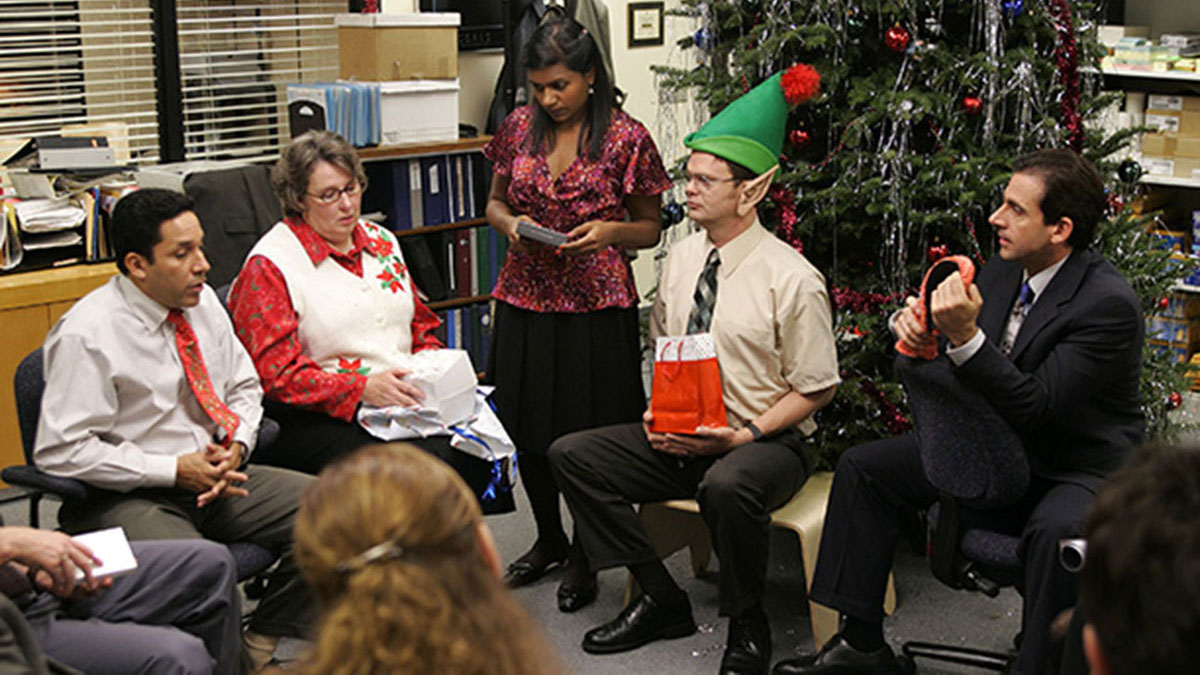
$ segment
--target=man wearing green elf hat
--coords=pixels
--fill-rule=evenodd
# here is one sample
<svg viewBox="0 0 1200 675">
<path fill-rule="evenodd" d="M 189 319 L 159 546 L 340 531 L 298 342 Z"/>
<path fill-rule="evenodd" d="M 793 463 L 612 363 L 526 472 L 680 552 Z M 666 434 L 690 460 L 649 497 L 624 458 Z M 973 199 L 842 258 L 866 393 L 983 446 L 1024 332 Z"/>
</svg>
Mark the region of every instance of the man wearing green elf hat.
<svg viewBox="0 0 1200 675">
<path fill-rule="evenodd" d="M 671 578 L 643 529 L 633 505 L 676 498 L 696 498 L 720 559 L 720 614 L 730 617 L 728 643 L 720 665 L 720 673 L 765 673 L 770 661 L 770 630 L 763 607 L 770 512 L 786 503 L 802 486 L 812 467 L 803 439 L 816 428 L 811 416 L 832 399 L 839 377 L 829 302 L 822 275 L 798 252 L 763 228 L 756 211 L 777 171 L 790 105 L 815 96 L 820 79 L 812 68 L 802 65 L 775 75 L 734 102 L 684 141 L 692 151 L 686 167 L 688 211 L 699 230 L 673 246 L 664 264 L 651 317 L 651 337 L 710 333 L 719 367 L 726 418 L 724 425 L 663 432 L 649 409 L 642 423 L 610 426 L 563 436 L 550 447 L 551 464 L 574 518 L 577 536 L 595 570 L 627 565 L 643 591 L 616 618 L 586 633 L 582 649 L 600 654 L 627 651 L 658 639 L 684 637 L 697 630 L 688 597 Z"/>
</svg>

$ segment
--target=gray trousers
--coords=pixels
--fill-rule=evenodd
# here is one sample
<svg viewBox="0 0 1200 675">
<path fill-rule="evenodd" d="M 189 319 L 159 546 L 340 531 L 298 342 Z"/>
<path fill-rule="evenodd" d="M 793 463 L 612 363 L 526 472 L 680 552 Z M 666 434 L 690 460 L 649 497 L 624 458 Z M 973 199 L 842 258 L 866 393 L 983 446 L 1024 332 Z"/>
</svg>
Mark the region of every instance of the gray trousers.
<svg viewBox="0 0 1200 675">
<path fill-rule="evenodd" d="M 131 543 L 139 566 L 134 572 L 116 579 L 112 587 L 93 598 L 63 601 L 47 592 L 38 593 L 36 600 L 21 611 L 43 651 L 54 660 L 93 675 L 143 673 L 159 675 L 231 674 L 241 672 L 244 664 L 240 625 L 240 596 L 236 588 L 234 562 L 226 546 L 203 540 L 135 542 Z M 0 670 L 0 672 L 44 672 L 31 663 L 28 669 Z M 11 651 L 0 650 L 6 657 Z"/>
<path fill-rule="evenodd" d="M 548 452 L 555 477 L 574 518 L 576 535 L 594 570 L 653 561 L 658 557 L 632 505 L 678 498 L 696 498 L 711 534 L 715 551 L 720 559 L 720 614 L 734 617 L 761 603 L 766 579 L 770 512 L 784 504 L 802 487 L 811 470 L 799 432 L 793 431 L 735 448 L 722 456 L 681 460 L 651 448 L 640 423 L 614 425 L 566 435 L 553 442 Z"/>
<path fill-rule="evenodd" d="M 95 497 L 82 503 L 63 504 L 59 516 L 60 524 L 70 534 L 117 526 L 123 527 L 131 540 L 207 538 L 222 543 L 245 541 L 256 543 L 280 555 L 280 562 L 268 579 L 266 591 L 254 614 L 249 628 L 264 635 L 309 638 L 318 607 L 315 597 L 300 576 L 292 555 L 292 529 L 301 496 L 314 477 L 298 472 L 250 463 L 245 469 L 250 478 L 244 485 L 250 496 L 223 498 L 201 509 L 195 506 L 195 495 L 176 488 L 141 489 L 123 493 L 96 490 Z"/>
</svg>

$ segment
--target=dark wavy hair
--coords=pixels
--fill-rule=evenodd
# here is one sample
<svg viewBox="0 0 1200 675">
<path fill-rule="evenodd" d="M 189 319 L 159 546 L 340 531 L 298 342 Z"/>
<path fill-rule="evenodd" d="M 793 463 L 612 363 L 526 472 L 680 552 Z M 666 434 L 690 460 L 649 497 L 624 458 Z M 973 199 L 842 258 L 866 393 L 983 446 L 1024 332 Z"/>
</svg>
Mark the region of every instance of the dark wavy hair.
<svg viewBox="0 0 1200 675">
<path fill-rule="evenodd" d="M 599 49 L 592 35 L 578 22 L 556 11 L 547 14 L 545 20 L 537 27 L 523 51 L 521 65 L 528 71 L 551 67 L 558 64 L 583 75 L 594 71 L 594 80 L 586 111 L 587 113 L 579 139 L 578 154 L 596 160 L 602 153 L 604 140 L 614 111 L 620 107 L 623 95 L 614 85 L 606 69 Z M 530 143 L 533 152 L 545 152 L 553 136 L 554 123 L 540 105 L 533 103 L 534 117 L 532 122 Z"/>
</svg>

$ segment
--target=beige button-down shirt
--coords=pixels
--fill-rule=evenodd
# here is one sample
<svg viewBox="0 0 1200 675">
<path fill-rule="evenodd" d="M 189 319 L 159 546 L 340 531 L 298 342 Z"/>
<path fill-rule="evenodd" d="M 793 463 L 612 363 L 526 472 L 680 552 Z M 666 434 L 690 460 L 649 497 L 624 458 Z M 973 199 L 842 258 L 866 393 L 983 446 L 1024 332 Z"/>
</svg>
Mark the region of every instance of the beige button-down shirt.
<svg viewBox="0 0 1200 675">
<path fill-rule="evenodd" d="M 832 329 L 831 310 L 823 276 L 806 258 L 763 228 L 757 221 L 748 229 L 718 249 L 721 261 L 717 279 L 717 298 L 711 327 L 722 377 L 723 395 L 730 425 L 738 427 L 755 419 L 791 390 L 804 394 L 816 393 L 839 382 L 836 348 Z M 665 260 L 651 317 L 651 337 L 685 335 L 696 283 L 713 245 L 702 230 L 674 244 Z M 817 427 L 810 417 L 797 426 L 804 434 L 811 434 Z"/>
</svg>

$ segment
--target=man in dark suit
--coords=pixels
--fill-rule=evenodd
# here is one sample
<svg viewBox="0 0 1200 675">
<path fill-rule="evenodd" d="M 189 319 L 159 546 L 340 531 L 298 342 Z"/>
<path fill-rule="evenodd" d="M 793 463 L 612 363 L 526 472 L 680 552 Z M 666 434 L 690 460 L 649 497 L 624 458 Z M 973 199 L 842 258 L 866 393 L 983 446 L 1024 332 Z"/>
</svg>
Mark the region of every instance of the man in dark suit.
<svg viewBox="0 0 1200 675">
<path fill-rule="evenodd" d="M 1027 493 L 1009 514 L 1021 535 L 1019 554 L 1024 564 L 1023 638 L 1014 673 L 1033 675 L 1045 671 L 1047 630 L 1055 615 L 1075 602 L 1075 580 L 1057 563 L 1057 541 L 1077 534 L 1096 489 L 1144 436 L 1139 387 L 1143 326 L 1142 310 L 1132 289 L 1111 264 L 1087 248 L 1106 205 L 1100 175 L 1090 163 L 1068 150 L 1039 151 L 1017 159 L 1001 205 L 988 220 L 997 230 L 1001 254 L 981 270 L 976 285 L 966 286 L 959 275 L 950 275 L 933 293 L 930 306 L 934 323 L 946 340 L 945 351 L 961 384 L 983 395 L 1020 435 L 1033 473 Z M 842 454 L 836 471 L 811 591 L 811 599 L 839 610 L 845 618 L 842 630 L 819 653 L 776 664 L 775 675 L 897 672 L 894 657 L 882 636 L 883 600 L 902 511 L 932 504 L 938 496 L 924 474 L 914 436 L 909 435 L 863 444 Z M 935 339 L 913 315 L 915 297 L 892 323 L 898 339 L 917 349 Z"/>
</svg>

